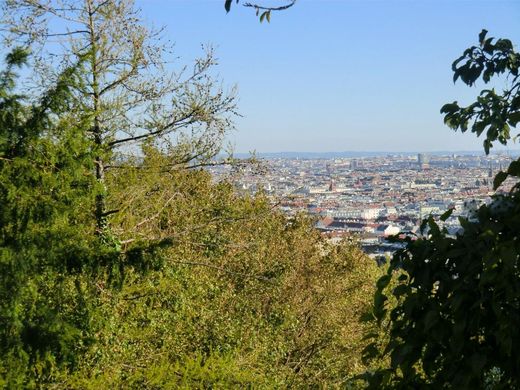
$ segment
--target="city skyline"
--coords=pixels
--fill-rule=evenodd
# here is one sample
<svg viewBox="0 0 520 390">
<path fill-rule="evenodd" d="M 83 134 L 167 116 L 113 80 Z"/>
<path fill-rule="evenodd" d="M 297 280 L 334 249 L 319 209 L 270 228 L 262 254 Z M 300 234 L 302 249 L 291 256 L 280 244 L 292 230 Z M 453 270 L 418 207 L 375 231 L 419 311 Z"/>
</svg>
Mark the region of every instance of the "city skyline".
<svg viewBox="0 0 520 390">
<path fill-rule="evenodd" d="M 422 150 L 416 151 L 411 150 L 393 151 L 375 150 L 359 151 L 344 151 L 325 151 L 321 152 L 311 151 L 287 151 L 265 152 L 260 152 L 256 151 L 254 154 L 259 157 L 266 158 L 285 158 L 289 159 L 294 158 L 322 158 L 326 159 L 341 158 L 376 157 L 384 157 L 390 155 L 415 156 L 418 154 L 424 154 L 434 156 L 459 155 L 462 156 L 486 156 L 483 150 Z M 496 155 L 520 156 L 520 149 L 504 148 L 497 148 L 490 151 L 489 157 Z M 251 153 L 239 152 L 234 154 L 235 157 L 244 158 L 251 156 Z"/>
</svg>

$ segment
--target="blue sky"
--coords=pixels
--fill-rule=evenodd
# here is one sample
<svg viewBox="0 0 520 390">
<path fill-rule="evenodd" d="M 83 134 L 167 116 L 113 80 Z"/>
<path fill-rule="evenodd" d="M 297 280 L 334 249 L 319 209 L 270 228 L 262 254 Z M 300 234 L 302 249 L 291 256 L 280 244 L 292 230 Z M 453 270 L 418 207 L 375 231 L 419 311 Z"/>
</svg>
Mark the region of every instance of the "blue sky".
<svg viewBox="0 0 520 390">
<path fill-rule="evenodd" d="M 239 92 L 239 112 L 244 116 L 236 121 L 237 129 L 228 137 L 237 152 L 314 151 L 402 151 L 481 150 L 481 140 L 470 134 L 457 134 L 444 126 L 439 110 L 444 103 L 453 101 L 470 102 L 483 85 L 470 88 L 452 82 L 451 62 L 466 48 L 477 43 L 477 35 L 483 27 L 489 30 L 491 36 L 509 38 L 520 46 L 520 1 L 493 0 L 301 0 L 290 10 L 272 15 L 271 23 L 260 24 L 251 9 L 235 6 L 229 15 L 224 12 L 222 0 L 137 0 L 146 20 L 166 27 L 165 36 L 175 42 L 177 55 L 187 62 L 200 53 L 200 44 L 214 44 L 219 60 L 218 73 L 228 85 L 237 84 Z M 512 144 L 509 148 L 517 150 L 520 146 Z"/>
</svg>

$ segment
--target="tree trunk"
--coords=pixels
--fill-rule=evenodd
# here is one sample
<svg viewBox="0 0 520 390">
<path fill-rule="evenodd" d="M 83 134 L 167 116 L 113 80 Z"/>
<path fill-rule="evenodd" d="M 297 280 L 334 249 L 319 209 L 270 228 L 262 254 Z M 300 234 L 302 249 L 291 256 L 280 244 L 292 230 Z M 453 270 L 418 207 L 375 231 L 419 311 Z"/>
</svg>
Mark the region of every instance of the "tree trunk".
<svg viewBox="0 0 520 390">
<path fill-rule="evenodd" d="M 95 154 L 95 172 L 96 178 L 101 188 L 101 192 L 96 195 L 95 206 L 96 230 L 97 234 L 102 234 L 107 227 L 105 210 L 106 210 L 105 180 L 104 163 L 102 156 L 104 147 L 103 142 L 102 130 L 100 125 L 99 116 L 99 101 L 100 97 L 99 90 L 97 62 L 97 39 L 94 28 L 92 1 L 87 1 L 89 20 L 89 33 L 91 48 L 92 88 L 92 93 L 94 116 L 94 121 L 92 130 L 94 137 L 94 141 L 96 149 Z"/>
</svg>

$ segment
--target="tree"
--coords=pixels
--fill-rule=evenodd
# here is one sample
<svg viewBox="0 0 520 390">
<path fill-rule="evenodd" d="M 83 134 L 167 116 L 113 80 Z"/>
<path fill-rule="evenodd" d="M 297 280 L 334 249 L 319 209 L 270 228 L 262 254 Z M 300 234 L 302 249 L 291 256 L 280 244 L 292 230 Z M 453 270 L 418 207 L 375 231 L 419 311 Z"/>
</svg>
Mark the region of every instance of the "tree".
<svg viewBox="0 0 520 390">
<path fill-rule="evenodd" d="M 370 298 L 374 290 L 374 282 L 381 273 L 374 261 L 363 254 L 354 242 L 330 245 L 313 228 L 312 220 L 302 215 L 291 219 L 274 209 L 269 199 L 261 193 L 254 197 L 239 195 L 229 181 L 214 183 L 207 172 L 195 170 L 164 169 L 168 156 L 150 146 L 140 167 L 108 172 L 107 183 L 123 208 L 112 220 L 113 230 L 122 238 L 123 248 L 134 268 L 126 271 L 124 284 L 119 295 L 106 288 L 102 294 L 108 303 L 102 308 L 107 325 L 99 334 L 100 342 L 85 355 L 83 367 L 66 380 L 70 387 L 84 388 L 90 382 L 95 389 L 97 382 L 106 386 L 163 387 L 270 387 L 341 386 L 366 368 L 361 361 L 361 351 L 365 344 L 362 336 L 370 326 L 359 319 L 370 310 Z M 135 237 L 166 243 L 152 255 L 133 253 L 133 243 L 124 242 Z M 146 274 L 139 269 L 142 265 L 149 267 Z"/>
<path fill-rule="evenodd" d="M 81 107 L 82 120 L 90 123 L 87 133 L 95 145 L 95 173 L 99 186 L 95 210 L 98 232 L 106 235 L 108 219 L 117 209 L 107 210 L 105 174 L 130 152 L 135 152 L 143 142 L 154 142 L 170 148 L 173 157 L 170 164 L 187 165 L 193 162 L 201 163 L 212 159 L 220 151 L 224 135 L 232 126 L 231 118 L 235 113 L 235 96 L 233 91 L 227 93 L 210 75 L 211 68 L 217 63 L 211 50 L 203 57 L 196 60 L 190 73 L 186 66 L 175 72 L 167 71 L 171 66 L 165 57 L 171 49 L 159 41 L 160 32 L 145 28 L 131 0 L 5 0 L 4 5 L 4 25 L 9 29 L 9 39 L 30 45 L 41 55 L 35 66 L 39 69 L 40 81 L 45 87 L 55 83 L 62 67 L 66 68 L 81 60 L 82 64 L 82 83 L 73 89 L 75 100 Z"/>
<path fill-rule="evenodd" d="M 476 388 L 520 388 L 518 374 L 520 367 L 520 339 L 516 330 L 520 325 L 520 273 L 519 269 L 520 187 L 517 182 L 509 193 L 494 195 L 489 205 L 482 205 L 470 218 L 459 218 L 464 232 L 453 237 L 431 217 L 422 223 L 423 236 L 404 238 L 405 248 L 394 254 L 388 273 L 380 279 L 375 297 L 376 315 L 380 322 L 388 320 L 390 335 L 383 354 L 390 356 L 390 367 L 366 375 L 372 387 L 413 388 L 423 387 Z M 479 136 L 485 131 L 484 149 L 487 154 L 495 141 L 506 144 L 520 119 L 520 55 L 509 40 L 488 38 L 484 29 L 479 36 L 479 45 L 467 49 L 462 56 L 453 63 L 454 81 L 461 79 L 466 85 L 473 85 L 478 79 L 488 84 L 494 77 L 505 74 L 508 85 L 500 95 L 493 89 L 483 89 L 475 103 L 462 108 L 455 102 L 442 107 L 446 122 L 450 127 L 464 131 L 470 130 Z M 512 161 L 507 172 L 500 172 L 495 179 L 495 190 L 509 176 L 520 178 L 520 160 Z M 397 300 L 397 304 L 390 308 L 387 304 L 389 298 Z M 369 357 L 374 351 L 373 346 L 366 351 Z M 447 219 L 452 211 L 448 211 L 440 220 Z M 397 286 L 388 287 L 393 279 Z"/>
<path fill-rule="evenodd" d="M 91 341 L 91 311 L 96 302 L 87 299 L 93 282 L 94 266 L 102 258 L 111 255 L 100 247 L 89 232 L 93 231 L 94 224 L 88 209 L 93 205 L 92 189 L 95 185 L 90 142 L 86 137 L 84 123 L 68 110 L 73 101 L 71 91 L 78 81 L 76 76 L 77 66 L 64 70 L 54 87 L 45 92 L 40 99 L 32 102 L 18 92 L 16 70 L 27 62 L 28 51 L 18 48 L 8 54 L 0 88 L 0 363 L 0 386 L 7 388 L 26 388 L 51 381 L 59 367 L 73 367 L 81 353 Z"/>
<path fill-rule="evenodd" d="M 49 1 L 4 1 L 3 26 L 9 30 L 10 43 L 18 43 L 30 48 L 34 54 L 29 57 L 26 49 L 14 49 L 8 59 L 1 86 L 0 172 L 1 258 L 1 345 L 0 384 L 9 387 L 30 387 L 56 381 L 57 375 L 74 369 L 85 352 L 96 340 L 96 329 L 104 324 L 104 319 L 95 316 L 106 288 L 116 294 L 123 280 L 125 268 L 146 269 L 146 264 L 130 263 L 137 258 L 144 262 L 153 255 L 155 247 L 147 242 L 127 252 L 122 251 L 119 238 L 113 234 L 108 218 L 119 212 L 119 205 L 107 209 L 107 197 L 112 193 L 105 180 L 107 172 L 130 160 L 140 165 L 140 147 L 145 143 L 169 150 L 168 166 L 181 168 L 206 164 L 220 149 L 224 133 L 230 128 L 234 107 L 234 93 L 226 94 L 208 73 L 215 62 L 211 52 L 196 62 L 190 75 L 185 68 L 176 73 L 167 73 L 162 58 L 165 48 L 152 42 L 154 35 L 138 24 L 138 18 L 131 1 Z M 16 84 L 15 69 L 27 62 L 32 72 L 24 72 L 33 80 L 28 89 Z"/>
</svg>

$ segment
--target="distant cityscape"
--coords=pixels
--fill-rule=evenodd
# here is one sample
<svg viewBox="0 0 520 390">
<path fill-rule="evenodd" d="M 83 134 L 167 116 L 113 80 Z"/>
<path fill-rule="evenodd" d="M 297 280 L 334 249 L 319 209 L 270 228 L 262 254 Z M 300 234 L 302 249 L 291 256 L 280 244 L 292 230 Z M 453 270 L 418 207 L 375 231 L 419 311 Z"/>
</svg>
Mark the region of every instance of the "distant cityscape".
<svg viewBox="0 0 520 390">
<path fill-rule="evenodd" d="M 506 168 L 516 154 L 494 154 L 487 156 L 480 154 L 405 153 L 367 156 L 323 158 L 317 157 L 271 157 L 264 160 L 268 173 L 260 175 L 250 171 L 233 179 L 238 191 L 254 193 L 263 190 L 271 197 L 278 208 L 289 215 L 304 212 L 316 218 L 316 228 L 332 240 L 339 240 L 345 237 L 356 237 L 366 253 L 375 258 L 384 258 L 397 249 L 397 245 L 388 242 L 386 237 L 403 232 L 419 233 L 421 220 L 431 215 L 437 218 L 449 209 L 453 208 L 452 216 L 443 224 L 454 236 L 461 228 L 457 217 L 467 216 L 483 202 L 488 202 L 493 192 L 493 178 L 498 171 Z M 216 167 L 211 170 L 217 179 L 229 174 L 227 168 Z M 499 191 L 507 191 L 512 184 L 506 182 Z"/>
</svg>

